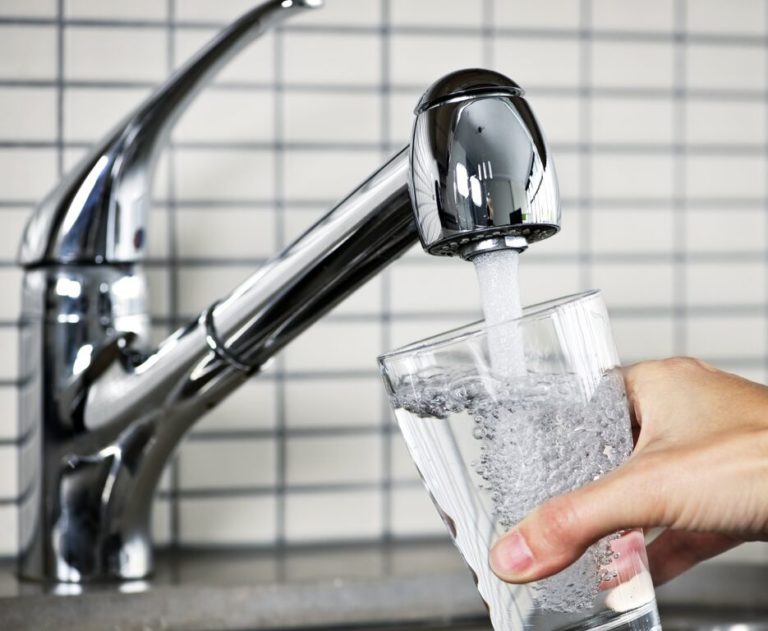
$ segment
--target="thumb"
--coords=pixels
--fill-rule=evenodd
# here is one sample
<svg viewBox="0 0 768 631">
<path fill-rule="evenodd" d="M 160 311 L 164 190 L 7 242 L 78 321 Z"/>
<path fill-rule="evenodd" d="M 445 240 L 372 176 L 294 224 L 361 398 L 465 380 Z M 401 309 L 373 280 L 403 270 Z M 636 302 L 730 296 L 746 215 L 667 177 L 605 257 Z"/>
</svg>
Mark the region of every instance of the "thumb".
<svg viewBox="0 0 768 631">
<path fill-rule="evenodd" d="M 491 551 L 490 560 L 491 568 L 502 580 L 513 583 L 525 583 L 550 576 L 564 569 L 579 558 L 590 545 L 602 537 L 620 530 L 659 524 L 663 516 L 663 505 L 658 499 L 659 486 L 647 474 L 655 469 L 638 465 L 639 460 L 632 460 L 599 480 L 568 494 L 556 497 L 539 506 L 511 530 L 498 540 Z"/>
</svg>

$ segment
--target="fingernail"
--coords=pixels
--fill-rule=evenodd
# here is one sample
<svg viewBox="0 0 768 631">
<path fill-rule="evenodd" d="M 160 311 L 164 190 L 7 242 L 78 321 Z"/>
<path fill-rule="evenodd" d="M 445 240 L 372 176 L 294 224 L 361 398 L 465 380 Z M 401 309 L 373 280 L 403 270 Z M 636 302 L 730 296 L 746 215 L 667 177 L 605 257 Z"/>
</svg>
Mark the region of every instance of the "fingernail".
<svg viewBox="0 0 768 631">
<path fill-rule="evenodd" d="M 530 568 L 533 564 L 534 560 L 533 555 L 523 536 L 518 531 L 509 534 L 497 542 L 492 550 L 490 562 L 492 570 L 498 574 L 509 575 L 519 574 Z"/>
</svg>

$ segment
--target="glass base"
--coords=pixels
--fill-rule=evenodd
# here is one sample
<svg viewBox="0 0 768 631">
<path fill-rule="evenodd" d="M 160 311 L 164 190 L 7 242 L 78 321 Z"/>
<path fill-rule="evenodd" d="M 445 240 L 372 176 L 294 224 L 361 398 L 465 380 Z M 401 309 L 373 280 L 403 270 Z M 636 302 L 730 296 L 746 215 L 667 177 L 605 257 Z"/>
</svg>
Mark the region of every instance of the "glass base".
<svg viewBox="0 0 768 631">
<path fill-rule="evenodd" d="M 655 601 L 653 601 L 630 611 L 618 613 L 614 612 L 603 612 L 587 620 L 582 621 L 575 625 L 562 627 L 557 631 L 661 631 L 662 628 Z"/>
</svg>

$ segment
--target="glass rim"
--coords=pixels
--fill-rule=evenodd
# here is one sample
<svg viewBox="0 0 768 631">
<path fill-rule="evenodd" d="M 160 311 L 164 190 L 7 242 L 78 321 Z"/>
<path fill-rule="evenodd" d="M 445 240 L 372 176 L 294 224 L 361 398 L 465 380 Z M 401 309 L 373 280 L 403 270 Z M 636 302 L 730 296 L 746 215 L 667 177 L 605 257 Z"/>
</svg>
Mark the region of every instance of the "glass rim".
<svg viewBox="0 0 768 631">
<path fill-rule="evenodd" d="M 490 330 L 507 325 L 511 323 L 540 318 L 554 312 L 563 306 L 579 303 L 601 295 L 601 289 L 591 289 L 582 292 L 559 297 L 524 307 L 522 316 L 496 323 L 492 325 L 486 325 L 483 319 L 421 339 L 382 354 L 377 357 L 377 362 L 381 365 L 392 359 L 416 354 L 427 349 L 433 350 L 483 335 Z"/>
</svg>

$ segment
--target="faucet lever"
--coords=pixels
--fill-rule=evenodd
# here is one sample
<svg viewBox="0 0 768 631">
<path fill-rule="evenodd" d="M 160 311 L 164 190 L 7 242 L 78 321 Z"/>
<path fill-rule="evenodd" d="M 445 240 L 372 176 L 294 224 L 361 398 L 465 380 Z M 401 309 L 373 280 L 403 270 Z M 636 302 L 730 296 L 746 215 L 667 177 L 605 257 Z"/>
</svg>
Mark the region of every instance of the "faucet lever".
<svg viewBox="0 0 768 631">
<path fill-rule="evenodd" d="M 177 119 L 199 92 L 233 56 L 275 24 L 305 10 L 323 6 L 323 0 L 269 0 L 249 11 L 219 33 L 164 84 L 99 142 L 41 203 L 26 227 L 19 254 L 19 261 L 26 268 L 59 264 L 123 264 L 137 262 L 143 258 L 146 241 L 146 219 L 157 155 Z"/>
</svg>

